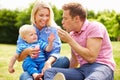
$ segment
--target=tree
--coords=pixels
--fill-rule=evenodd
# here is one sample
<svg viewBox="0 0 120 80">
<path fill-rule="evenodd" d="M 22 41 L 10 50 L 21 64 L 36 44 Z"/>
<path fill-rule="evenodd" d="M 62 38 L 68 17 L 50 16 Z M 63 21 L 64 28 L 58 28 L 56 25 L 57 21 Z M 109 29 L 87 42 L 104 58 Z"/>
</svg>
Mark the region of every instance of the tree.
<svg viewBox="0 0 120 80">
<path fill-rule="evenodd" d="M 117 25 L 114 29 L 115 33 L 116 31 L 115 36 L 116 36 L 118 41 L 120 41 L 120 14 L 117 14 L 115 18 L 116 18 L 116 22 L 119 23 Z"/>
<path fill-rule="evenodd" d="M 18 14 L 17 15 L 17 19 L 16 17 L 17 22 L 14 24 L 18 27 L 19 27 L 25 24 L 30 24 L 31 11 L 33 6 L 33 5 L 32 3 L 28 9 L 25 9 Z"/>
<path fill-rule="evenodd" d="M 56 6 L 52 6 L 52 7 L 54 14 L 54 19 L 56 23 L 60 26 L 62 26 L 62 22 L 61 24 L 62 18 L 62 12 L 63 14 L 62 10 L 56 8 Z"/>
<path fill-rule="evenodd" d="M 87 10 L 87 18 L 90 20 L 96 19 L 96 15 L 93 10 Z"/>
<path fill-rule="evenodd" d="M 16 20 L 17 14 L 18 13 L 20 13 L 18 11 L 14 11 L 3 9 L 4 10 L 0 10 L 0 43 L 16 43 L 17 36 L 18 32 L 18 28 L 15 27 Z"/>
</svg>

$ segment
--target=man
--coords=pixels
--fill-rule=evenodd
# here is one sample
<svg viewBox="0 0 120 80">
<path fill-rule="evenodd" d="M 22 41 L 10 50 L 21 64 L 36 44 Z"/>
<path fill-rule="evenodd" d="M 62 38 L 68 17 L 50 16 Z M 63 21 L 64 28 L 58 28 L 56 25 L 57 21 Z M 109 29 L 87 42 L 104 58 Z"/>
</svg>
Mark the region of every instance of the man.
<svg viewBox="0 0 120 80">
<path fill-rule="evenodd" d="M 108 33 L 104 25 L 98 22 L 91 22 L 87 20 L 87 15 L 86 11 L 81 4 L 77 3 L 69 3 L 64 5 L 63 6 L 63 18 L 62 22 L 63 26 L 66 31 L 65 31 L 61 29 L 58 30 L 58 33 L 61 39 L 62 40 L 70 45 L 71 49 L 71 55 L 70 64 L 70 68 L 66 69 L 58 68 L 52 68 L 45 71 L 44 78 L 46 80 L 53 80 L 54 77 L 54 80 L 92 80 L 114 80 L 114 76 L 115 64 L 113 57 L 112 50 L 112 48 Z M 59 78 L 60 76 L 61 78 L 61 79 Z M 81 66 L 78 66 L 79 65 Z"/>
</svg>

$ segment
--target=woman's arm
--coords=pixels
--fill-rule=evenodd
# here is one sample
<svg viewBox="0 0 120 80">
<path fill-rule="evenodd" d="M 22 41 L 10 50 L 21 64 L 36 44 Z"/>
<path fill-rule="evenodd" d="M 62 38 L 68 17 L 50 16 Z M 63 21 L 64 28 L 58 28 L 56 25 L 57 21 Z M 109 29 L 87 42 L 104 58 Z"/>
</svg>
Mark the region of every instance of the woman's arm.
<svg viewBox="0 0 120 80">
<path fill-rule="evenodd" d="M 26 49 L 22 51 L 20 55 L 19 55 L 17 59 L 19 62 L 24 60 L 28 55 L 28 54 L 30 51 L 29 47 L 28 49 L 27 47 Z"/>
<path fill-rule="evenodd" d="M 52 56 L 50 56 L 47 61 L 46 60 L 43 70 L 42 68 L 42 73 L 44 73 L 44 71 L 50 68 L 51 68 L 52 64 L 56 61 L 56 58 Z"/>
<path fill-rule="evenodd" d="M 34 48 L 29 47 L 29 48 L 24 49 L 19 56 L 17 60 L 19 61 L 23 61 L 29 54 L 32 58 L 35 58 L 37 56 L 33 54 L 38 54 L 40 51 L 40 49 L 36 47 Z"/>
<path fill-rule="evenodd" d="M 56 58 L 52 56 L 50 56 L 46 62 L 45 65 L 52 65 L 56 60 Z"/>
<path fill-rule="evenodd" d="M 17 59 L 19 62 L 22 61 L 29 55 L 33 58 L 36 56 L 31 54 L 33 53 L 34 54 L 39 53 L 39 49 L 37 47 L 33 48 L 27 46 L 26 42 L 19 36 L 17 42 L 16 54 L 17 53 L 19 53 L 20 54 Z"/>
<path fill-rule="evenodd" d="M 17 59 L 19 62 L 22 61 L 28 56 L 29 48 L 26 47 L 25 42 L 19 35 L 18 37 L 17 44 L 16 53 L 19 53 L 19 55 Z"/>
</svg>

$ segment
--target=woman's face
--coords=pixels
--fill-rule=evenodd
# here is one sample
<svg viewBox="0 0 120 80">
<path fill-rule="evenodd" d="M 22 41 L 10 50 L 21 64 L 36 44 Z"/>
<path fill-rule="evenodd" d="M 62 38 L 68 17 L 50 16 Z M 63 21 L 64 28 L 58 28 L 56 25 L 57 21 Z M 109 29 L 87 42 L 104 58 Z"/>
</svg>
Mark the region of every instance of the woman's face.
<svg viewBox="0 0 120 80">
<path fill-rule="evenodd" d="M 50 17 L 50 13 L 49 9 L 45 8 L 40 8 L 35 15 L 35 23 L 38 29 L 42 29 L 48 22 Z"/>
</svg>

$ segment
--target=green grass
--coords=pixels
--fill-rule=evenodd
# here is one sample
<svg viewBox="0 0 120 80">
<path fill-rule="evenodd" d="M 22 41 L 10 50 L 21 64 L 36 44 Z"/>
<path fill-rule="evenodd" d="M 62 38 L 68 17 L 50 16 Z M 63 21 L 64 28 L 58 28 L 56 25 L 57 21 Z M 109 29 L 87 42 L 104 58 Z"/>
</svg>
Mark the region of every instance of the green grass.
<svg viewBox="0 0 120 80">
<path fill-rule="evenodd" d="M 0 45 L 0 80 L 19 80 L 19 77 L 22 72 L 23 72 L 21 64 L 23 63 L 21 62 L 16 62 L 15 66 L 14 67 L 16 71 L 14 72 L 16 73 L 12 73 L 12 74 L 8 72 L 8 66 L 11 56 L 15 53 L 16 47 L 16 45 L 1 44 Z M 119 80 L 120 78 L 120 42 L 112 42 L 113 47 L 113 51 L 114 57 L 116 63 L 116 67 L 115 74 L 114 74 L 115 76 L 114 80 Z M 61 53 L 62 57 L 63 55 L 69 57 L 70 57 L 70 48 L 68 44 L 63 44 L 62 46 Z"/>
</svg>

